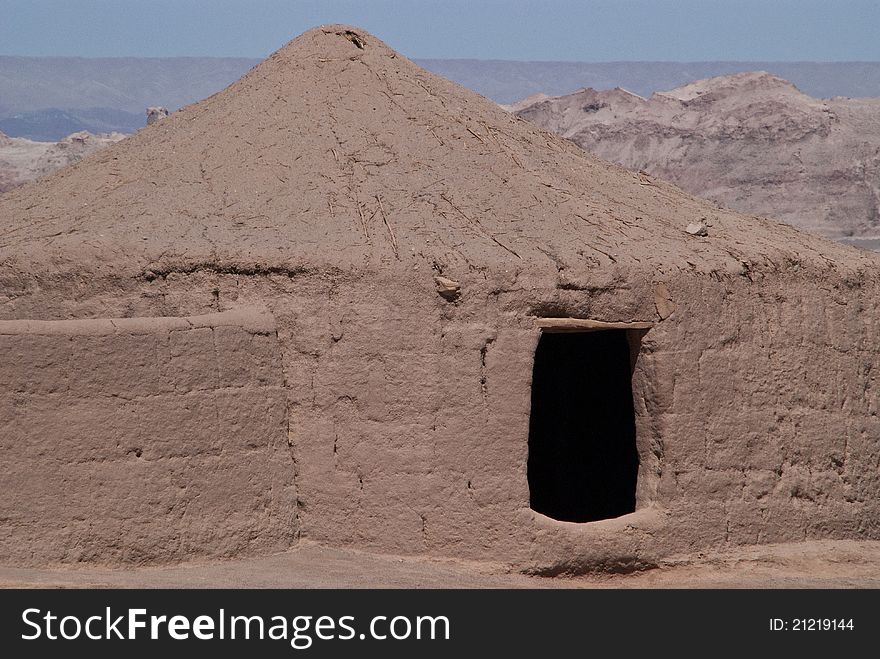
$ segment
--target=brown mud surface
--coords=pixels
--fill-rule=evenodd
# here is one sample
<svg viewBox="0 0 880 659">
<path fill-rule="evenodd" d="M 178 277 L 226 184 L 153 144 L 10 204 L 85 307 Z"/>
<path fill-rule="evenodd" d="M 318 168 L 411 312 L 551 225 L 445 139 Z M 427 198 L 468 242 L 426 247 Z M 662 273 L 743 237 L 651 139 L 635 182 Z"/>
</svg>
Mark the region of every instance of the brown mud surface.
<svg viewBox="0 0 880 659">
<path fill-rule="evenodd" d="M 185 563 L 177 566 L 118 569 L 96 567 L 47 569 L 0 568 L 0 588 L 140 588 L 468 588 L 880 588 L 880 542 L 843 541 L 814 541 L 776 545 L 747 547 L 716 553 L 709 552 L 665 560 L 654 569 L 628 574 L 596 574 L 573 577 L 542 578 L 515 572 L 500 564 L 381 555 L 322 547 L 307 542 L 292 551 L 266 557 L 219 562 Z"/>
</svg>

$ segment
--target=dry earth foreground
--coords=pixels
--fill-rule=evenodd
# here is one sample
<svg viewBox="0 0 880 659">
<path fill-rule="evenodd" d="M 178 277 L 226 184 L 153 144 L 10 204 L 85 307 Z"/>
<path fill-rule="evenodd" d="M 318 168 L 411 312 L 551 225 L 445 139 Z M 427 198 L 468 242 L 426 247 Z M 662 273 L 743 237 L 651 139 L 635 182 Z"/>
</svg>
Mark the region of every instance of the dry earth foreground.
<svg viewBox="0 0 880 659">
<path fill-rule="evenodd" d="M 771 221 L 719 209 L 674 187 L 596 159 L 572 143 L 513 116 L 486 99 L 424 71 L 362 30 L 331 25 L 304 33 L 227 89 L 53 175 L 0 196 L 0 562 L 18 568 L 84 565 L 127 567 L 277 554 L 307 544 L 427 558 L 490 561 L 533 576 L 631 570 L 664 564 L 676 556 L 773 543 L 880 540 L 880 424 L 878 406 L 878 257 Z"/>
<path fill-rule="evenodd" d="M 54 171 L 78 161 L 84 157 L 104 147 L 123 139 L 125 135 L 117 133 L 95 135 L 85 132 L 79 132 L 70 135 L 58 142 L 42 142 L 19 138 L 12 138 L 0 133 L 0 193 L 45 176 Z"/>
<path fill-rule="evenodd" d="M 501 563 L 379 554 L 355 550 L 323 547 L 304 541 L 291 551 L 266 556 L 217 561 L 195 561 L 162 566 L 108 567 L 85 565 L 34 569 L 0 566 L 0 588 L 445 588 L 880 588 L 880 554 L 877 541 L 827 540 L 733 548 L 724 551 L 672 557 L 661 561 L 652 569 L 623 573 L 592 573 L 574 576 L 542 577 L 522 574 Z"/>
<path fill-rule="evenodd" d="M 568 138 L 594 154 L 636 171 L 642 170 L 679 185 L 688 192 L 740 211 L 772 217 L 832 238 L 880 239 L 880 99 L 855 99 L 840 97 L 823 100 L 808 97 L 787 81 L 767 73 L 753 72 L 701 80 L 667 92 L 656 93 L 647 99 L 620 89 L 601 91 L 590 89 L 552 98 L 537 94 L 509 107 L 520 116 Z"/>
</svg>

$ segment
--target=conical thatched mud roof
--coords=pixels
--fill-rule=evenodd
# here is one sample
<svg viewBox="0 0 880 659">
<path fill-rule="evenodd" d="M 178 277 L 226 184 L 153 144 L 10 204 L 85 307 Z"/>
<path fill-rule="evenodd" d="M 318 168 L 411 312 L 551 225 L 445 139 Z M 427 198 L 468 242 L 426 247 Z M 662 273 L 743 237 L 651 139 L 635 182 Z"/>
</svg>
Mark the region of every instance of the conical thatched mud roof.
<svg viewBox="0 0 880 659">
<path fill-rule="evenodd" d="M 89 275 L 154 278 L 174 271 L 277 272 L 323 269 L 397 268 L 538 269 L 577 282 L 599 268 L 724 272 L 775 270 L 790 262 L 851 270 L 876 262 L 873 255 L 861 254 L 768 221 L 723 212 L 676 189 L 594 159 L 571 144 L 515 118 L 482 97 L 423 70 L 370 35 L 354 28 L 334 26 L 313 29 L 285 46 L 229 88 L 44 181 L 7 194 L 0 201 L 0 277 Z M 704 221 L 709 225 L 708 239 L 686 234 L 686 226 Z"/>
</svg>

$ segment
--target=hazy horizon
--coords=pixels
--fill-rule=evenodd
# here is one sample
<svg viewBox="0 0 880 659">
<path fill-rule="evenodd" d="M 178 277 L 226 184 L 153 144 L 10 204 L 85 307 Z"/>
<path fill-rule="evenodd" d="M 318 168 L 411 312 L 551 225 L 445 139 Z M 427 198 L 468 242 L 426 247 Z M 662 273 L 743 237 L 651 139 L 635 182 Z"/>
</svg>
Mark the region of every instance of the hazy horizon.
<svg viewBox="0 0 880 659">
<path fill-rule="evenodd" d="M 633 65 L 644 64 L 677 65 L 725 64 L 733 65 L 740 64 L 746 65 L 769 64 L 795 64 L 837 65 L 880 64 L 880 58 L 871 60 L 767 60 L 721 59 L 709 60 L 705 59 L 697 60 L 646 60 L 585 60 L 537 59 L 533 60 L 494 58 L 460 57 L 426 57 L 413 56 L 408 57 L 418 62 L 451 62 L 455 61 L 489 63 L 556 64 L 586 64 L 605 65 L 624 64 Z M 266 57 L 210 55 L 152 55 L 148 56 L 128 55 L 107 56 L 65 55 L 30 55 L 12 54 L 0 52 L 0 58 L 45 59 L 124 60 L 170 60 L 174 59 L 235 60 L 261 62 Z"/>
<path fill-rule="evenodd" d="M 371 2 L 347 0 L 257 0 L 249 3 L 238 0 L 152 0 L 145 2 L 130 0 L 0 0 L 0 55 L 42 57 L 187 57 L 262 58 L 305 30 L 320 24 L 339 22 L 360 25 L 412 59 L 467 59 L 540 62 L 880 62 L 880 42 L 873 33 L 880 22 L 880 4 L 869 0 L 845 0 L 833 3 L 817 0 L 741 0 L 737 2 L 704 0 L 553 0 L 544 3 L 531 0 L 448 0 L 444 2 L 375 0 Z"/>
</svg>

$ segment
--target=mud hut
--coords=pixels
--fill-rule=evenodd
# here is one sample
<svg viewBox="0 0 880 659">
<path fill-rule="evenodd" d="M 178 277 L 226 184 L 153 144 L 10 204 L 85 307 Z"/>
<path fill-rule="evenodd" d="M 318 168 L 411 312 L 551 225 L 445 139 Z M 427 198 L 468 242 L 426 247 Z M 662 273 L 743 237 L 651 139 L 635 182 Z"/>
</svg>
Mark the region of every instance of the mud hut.
<svg viewBox="0 0 880 659">
<path fill-rule="evenodd" d="M 718 209 L 667 184 L 609 165 L 505 112 L 487 100 L 421 69 L 362 30 L 330 25 L 303 34 L 221 93 L 182 110 L 80 164 L 0 197 L 0 562 L 41 565 L 80 561 L 125 564 L 275 552 L 306 540 L 385 552 L 492 559 L 540 573 L 638 568 L 669 554 L 734 545 L 820 538 L 880 538 L 877 258 L 770 221 Z"/>
</svg>

